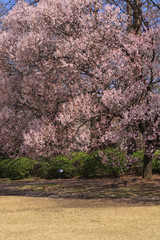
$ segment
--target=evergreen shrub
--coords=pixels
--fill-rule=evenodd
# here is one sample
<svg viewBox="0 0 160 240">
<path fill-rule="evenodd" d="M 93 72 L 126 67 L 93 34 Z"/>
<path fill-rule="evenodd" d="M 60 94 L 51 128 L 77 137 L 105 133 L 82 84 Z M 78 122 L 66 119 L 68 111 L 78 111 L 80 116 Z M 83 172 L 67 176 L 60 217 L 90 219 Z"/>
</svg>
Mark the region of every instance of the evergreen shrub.
<svg viewBox="0 0 160 240">
<path fill-rule="evenodd" d="M 141 176 L 143 171 L 143 162 L 144 154 L 144 150 L 139 150 L 141 151 L 137 151 L 132 154 L 131 159 L 130 166 L 133 171 L 139 176 Z"/>
<path fill-rule="evenodd" d="M 51 160 L 49 169 L 48 170 L 48 177 L 49 179 L 60 178 L 71 178 L 75 176 L 76 174 L 76 169 L 73 165 L 70 159 L 68 158 L 64 155 L 60 155 L 55 158 Z"/>
<path fill-rule="evenodd" d="M 8 165 L 11 160 L 12 159 L 4 159 L 6 160 L 1 160 L 0 163 L 0 178 L 5 178 L 9 177 L 8 170 Z"/>
<path fill-rule="evenodd" d="M 98 149 L 97 151 L 95 151 L 87 155 L 84 159 L 84 161 L 82 171 L 81 173 L 83 177 L 88 178 L 95 178 L 103 175 L 104 171 L 104 167 L 101 161 L 101 157 L 99 155 Z"/>
<path fill-rule="evenodd" d="M 83 176 L 83 171 L 84 165 L 86 158 L 88 155 L 87 153 L 83 152 L 74 152 L 70 154 L 69 157 L 71 164 L 75 167 L 76 171 L 76 176 Z"/>
<path fill-rule="evenodd" d="M 160 150 L 156 150 L 158 151 L 155 151 L 152 165 L 153 169 L 153 173 L 160 173 Z"/>
<path fill-rule="evenodd" d="M 38 178 L 39 177 L 43 179 L 47 179 L 48 177 L 48 173 L 50 166 L 51 165 L 47 162 L 36 162 L 35 164 L 35 168 L 34 172 L 35 170 L 35 174 Z"/>
<path fill-rule="evenodd" d="M 104 150 L 99 151 L 99 155 L 101 156 L 102 165 L 103 164 L 105 168 L 105 174 L 109 176 L 112 176 L 117 177 L 122 173 L 126 171 L 127 171 L 127 160 L 125 152 L 122 151 L 116 148 L 108 147 L 110 148 L 108 148 Z"/>
<path fill-rule="evenodd" d="M 7 169 L 7 177 L 8 177 L 13 180 L 20 179 L 28 178 L 29 177 L 33 175 L 34 169 L 34 160 L 28 158 L 20 157 L 19 158 L 13 159 L 8 162 Z"/>
</svg>

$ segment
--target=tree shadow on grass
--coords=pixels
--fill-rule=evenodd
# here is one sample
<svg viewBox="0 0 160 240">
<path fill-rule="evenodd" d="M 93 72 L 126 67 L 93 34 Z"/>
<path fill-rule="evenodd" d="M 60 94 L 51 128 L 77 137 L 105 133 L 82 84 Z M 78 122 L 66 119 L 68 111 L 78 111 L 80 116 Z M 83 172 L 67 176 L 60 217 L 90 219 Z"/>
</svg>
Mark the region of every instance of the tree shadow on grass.
<svg viewBox="0 0 160 240">
<path fill-rule="evenodd" d="M 152 180 L 147 181 L 141 179 L 143 178 L 132 175 L 127 175 L 116 178 L 89 179 L 59 179 L 49 180 L 33 179 L 25 181 L 25 180 L 14 181 L 0 180 L 0 195 L 20 196 L 43 197 L 57 198 L 72 199 L 100 199 L 106 201 L 110 200 L 116 203 L 118 201 L 122 205 L 160 205 L 160 175 L 153 175 Z"/>
</svg>

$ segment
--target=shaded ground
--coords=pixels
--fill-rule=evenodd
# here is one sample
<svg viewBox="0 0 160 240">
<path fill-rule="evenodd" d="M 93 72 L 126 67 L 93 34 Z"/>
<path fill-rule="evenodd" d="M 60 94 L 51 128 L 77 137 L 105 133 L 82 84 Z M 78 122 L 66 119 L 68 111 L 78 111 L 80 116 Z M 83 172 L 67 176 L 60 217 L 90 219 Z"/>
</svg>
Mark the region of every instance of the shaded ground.
<svg viewBox="0 0 160 240">
<path fill-rule="evenodd" d="M 133 240 L 160 240 L 160 206 L 154 206 L 122 207 L 108 207 L 108 201 L 93 199 L 84 200 L 80 199 L 61 199 L 41 198 L 37 198 L 17 196 L 0 196 L 0 240 L 63 240 Z"/>
<path fill-rule="evenodd" d="M 100 199 L 108 202 L 112 202 L 112 204 L 125 205 L 160 205 L 160 175 L 153 175 L 152 180 L 148 181 L 144 180 L 140 177 L 132 175 L 127 175 L 117 178 L 88 179 L 65 179 L 45 180 L 37 179 L 21 180 L 11 181 L 7 179 L 0 179 L 0 195 L 3 196 L 11 195 L 12 196 L 19 196 L 42 197 L 58 198 L 73 199 Z"/>
</svg>

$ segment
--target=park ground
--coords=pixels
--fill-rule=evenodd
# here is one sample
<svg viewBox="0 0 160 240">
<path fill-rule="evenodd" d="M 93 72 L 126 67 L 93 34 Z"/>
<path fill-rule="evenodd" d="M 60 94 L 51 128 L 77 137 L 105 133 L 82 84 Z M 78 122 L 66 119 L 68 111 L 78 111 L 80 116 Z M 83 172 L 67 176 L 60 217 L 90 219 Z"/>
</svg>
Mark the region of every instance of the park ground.
<svg viewBox="0 0 160 240">
<path fill-rule="evenodd" d="M 123 175 L 117 178 L 112 178 L 86 179 L 79 178 L 65 179 L 59 179 L 47 180 L 35 178 L 36 179 L 14 180 L 4 179 L 0 179 L 0 196 L 18 196 L 41 197 L 45 197 L 57 199 L 63 198 L 64 199 L 97 199 L 105 201 L 110 207 L 110 204 L 122 206 L 137 206 L 156 205 L 160 205 L 160 174 L 154 174 L 151 180 L 145 180 L 140 176 L 133 175 Z"/>
<path fill-rule="evenodd" d="M 153 175 L 152 180 L 145 181 L 140 177 L 133 175 L 127 175 L 116 178 L 88 179 L 67 179 L 47 180 L 35 179 L 12 181 L 5 179 L 0 179 L 0 240 L 54 240 L 137 240 L 160 240 L 160 175 Z"/>
</svg>

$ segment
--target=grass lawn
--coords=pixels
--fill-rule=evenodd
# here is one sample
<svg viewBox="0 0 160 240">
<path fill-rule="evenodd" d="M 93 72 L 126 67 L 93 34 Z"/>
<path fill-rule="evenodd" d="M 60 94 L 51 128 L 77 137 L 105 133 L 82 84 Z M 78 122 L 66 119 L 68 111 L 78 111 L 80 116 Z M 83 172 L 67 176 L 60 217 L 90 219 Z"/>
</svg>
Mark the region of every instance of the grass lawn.
<svg viewBox="0 0 160 240">
<path fill-rule="evenodd" d="M 160 206 L 141 206 L 135 207 L 112 205 L 110 207 L 107 201 L 94 199 L 86 200 L 72 199 L 68 200 L 62 199 L 38 198 L 22 197 L 0 196 L 0 240 L 143 240 L 160 240 Z"/>
</svg>

